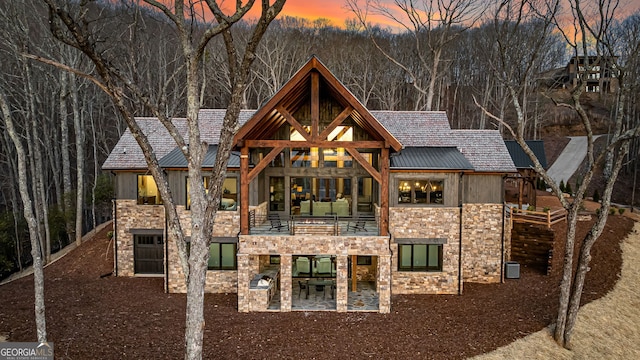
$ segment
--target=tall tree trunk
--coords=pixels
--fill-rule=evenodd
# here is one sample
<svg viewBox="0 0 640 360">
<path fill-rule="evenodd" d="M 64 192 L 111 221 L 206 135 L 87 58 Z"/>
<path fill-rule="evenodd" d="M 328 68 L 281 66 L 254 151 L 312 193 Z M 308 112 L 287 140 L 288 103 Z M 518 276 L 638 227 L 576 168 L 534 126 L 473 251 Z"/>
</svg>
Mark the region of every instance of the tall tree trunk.
<svg viewBox="0 0 640 360">
<path fill-rule="evenodd" d="M 35 91 L 33 88 L 30 64 L 25 60 L 23 63 L 23 69 L 25 76 L 25 92 L 27 95 L 27 122 L 26 127 L 31 127 L 31 131 L 27 133 L 27 144 L 29 152 L 29 162 L 31 173 L 31 181 L 36 223 L 38 231 L 40 243 L 40 251 L 45 251 L 44 258 L 45 264 L 50 260 L 50 240 L 48 224 L 48 213 L 46 197 L 44 193 L 43 167 L 41 158 L 39 130 L 36 121 Z"/>
<path fill-rule="evenodd" d="M 68 115 L 67 107 L 68 85 L 68 78 L 70 75 L 66 72 L 62 71 L 60 74 L 60 91 L 59 104 L 60 118 L 61 140 L 62 177 L 63 187 L 64 209 L 66 228 L 70 243 L 74 237 L 74 229 L 71 216 L 73 207 L 72 198 L 71 173 L 70 158 L 69 153 L 70 149 L 69 142 Z"/>
<path fill-rule="evenodd" d="M 15 130 L 9 107 L 6 101 L 4 93 L 0 93 L 0 108 L 2 112 L 7 131 L 13 142 L 17 152 L 18 162 L 19 191 L 22 199 L 24 216 L 27 221 L 31 243 L 31 252 L 33 260 L 35 305 L 34 309 L 38 342 L 42 343 L 47 342 L 46 320 L 45 313 L 44 290 L 44 278 L 42 256 L 38 239 L 39 235 L 37 227 L 37 222 L 33 210 L 33 205 L 29 193 L 27 182 L 28 178 L 27 174 L 26 157 L 20 138 Z"/>
<path fill-rule="evenodd" d="M 82 231 L 84 195 L 84 178 L 85 156 L 84 152 L 85 146 L 85 136 L 84 121 L 80 114 L 78 94 L 78 90 L 75 75 L 69 74 L 71 81 L 71 91 L 73 114 L 73 119 L 75 132 L 76 164 L 76 175 L 77 179 L 76 192 L 75 235 L 75 240 L 77 245 L 80 245 L 82 241 Z"/>
</svg>

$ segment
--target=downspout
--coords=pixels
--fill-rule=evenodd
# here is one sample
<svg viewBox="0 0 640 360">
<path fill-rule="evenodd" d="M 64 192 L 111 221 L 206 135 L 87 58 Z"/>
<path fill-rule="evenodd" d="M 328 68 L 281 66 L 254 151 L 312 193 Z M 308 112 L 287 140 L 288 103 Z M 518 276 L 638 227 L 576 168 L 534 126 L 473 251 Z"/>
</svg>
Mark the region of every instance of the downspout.
<svg viewBox="0 0 640 360">
<path fill-rule="evenodd" d="M 117 278 L 118 274 L 118 245 L 117 236 L 118 232 L 117 227 L 117 200 L 115 197 L 112 199 L 113 207 L 113 212 L 114 216 L 113 223 L 113 233 L 112 237 L 114 242 L 114 273 Z"/>
<path fill-rule="evenodd" d="M 165 220 L 164 235 L 165 239 L 164 243 L 165 247 L 165 293 L 169 293 L 169 261 L 168 262 L 169 253 L 168 242 L 169 244 L 168 233 L 168 227 L 167 214 L 165 209 Z"/>
<path fill-rule="evenodd" d="M 113 223 L 113 227 L 114 255 L 114 273 L 117 278 L 118 274 L 118 250 L 117 233 L 118 235 L 117 226 L 117 196 L 115 193 L 112 199 L 113 207 L 113 217 L 114 215 Z M 114 188 L 117 193 L 117 174 L 111 170 L 111 172 L 114 176 Z"/>
<path fill-rule="evenodd" d="M 458 295 L 462 295 L 462 241 L 463 219 L 462 221 L 463 211 L 462 182 L 463 172 L 460 172 L 459 185 L 458 199 L 459 203 L 459 253 L 458 276 Z"/>
<path fill-rule="evenodd" d="M 504 267 L 505 239 L 505 210 L 506 206 L 504 202 L 503 201 L 502 208 L 502 223 L 501 244 L 501 256 L 500 271 L 501 277 L 500 275 L 501 283 L 504 283 Z"/>
</svg>

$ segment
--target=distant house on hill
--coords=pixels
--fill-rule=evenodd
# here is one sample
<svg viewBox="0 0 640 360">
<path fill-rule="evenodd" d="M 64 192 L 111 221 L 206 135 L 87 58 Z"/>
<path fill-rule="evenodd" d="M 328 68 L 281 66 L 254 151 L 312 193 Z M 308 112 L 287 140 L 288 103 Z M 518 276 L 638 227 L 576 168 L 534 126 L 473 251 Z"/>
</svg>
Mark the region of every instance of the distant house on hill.
<svg viewBox="0 0 640 360">
<path fill-rule="evenodd" d="M 574 55 L 566 66 L 569 84 L 576 87 L 580 74 L 586 74 L 586 92 L 599 93 L 615 93 L 620 85 L 617 77 L 618 71 L 615 66 L 617 57 L 587 56 L 588 57 L 581 56 L 575 57 Z"/>
<path fill-rule="evenodd" d="M 618 71 L 615 67 L 616 57 L 606 57 L 590 56 L 586 57 L 580 56 L 577 57 L 573 56 L 565 67 L 549 70 L 540 74 L 538 84 L 541 86 L 552 89 L 565 88 L 571 88 L 577 86 L 578 81 L 580 74 L 586 74 L 586 83 L 585 92 L 590 93 L 610 94 L 616 92 L 619 87 L 619 82 L 617 77 Z"/>
</svg>

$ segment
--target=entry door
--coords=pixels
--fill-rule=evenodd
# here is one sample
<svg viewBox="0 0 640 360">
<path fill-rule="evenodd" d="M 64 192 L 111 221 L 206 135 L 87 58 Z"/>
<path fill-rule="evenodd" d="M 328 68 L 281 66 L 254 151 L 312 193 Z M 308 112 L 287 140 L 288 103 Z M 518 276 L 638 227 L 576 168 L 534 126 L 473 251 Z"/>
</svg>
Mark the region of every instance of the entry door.
<svg viewBox="0 0 640 360">
<path fill-rule="evenodd" d="M 163 248 L 163 236 L 159 234 L 157 235 L 135 235 L 134 240 L 135 273 L 142 274 L 164 274 L 163 263 L 164 255 Z"/>
</svg>

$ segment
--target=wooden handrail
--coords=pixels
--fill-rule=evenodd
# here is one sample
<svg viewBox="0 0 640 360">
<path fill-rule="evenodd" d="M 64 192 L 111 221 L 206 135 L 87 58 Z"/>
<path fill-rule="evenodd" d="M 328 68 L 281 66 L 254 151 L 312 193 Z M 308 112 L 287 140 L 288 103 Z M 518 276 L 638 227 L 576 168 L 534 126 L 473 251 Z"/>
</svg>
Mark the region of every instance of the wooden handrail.
<svg viewBox="0 0 640 360">
<path fill-rule="evenodd" d="M 511 214 L 512 222 L 529 223 L 542 225 L 546 225 L 549 229 L 553 225 L 559 222 L 566 220 L 567 213 L 565 209 L 560 209 L 553 211 L 533 211 L 522 209 L 510 208 Z"/>
</svg>

